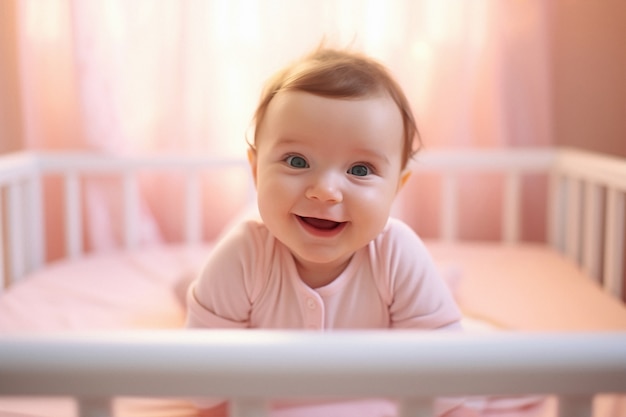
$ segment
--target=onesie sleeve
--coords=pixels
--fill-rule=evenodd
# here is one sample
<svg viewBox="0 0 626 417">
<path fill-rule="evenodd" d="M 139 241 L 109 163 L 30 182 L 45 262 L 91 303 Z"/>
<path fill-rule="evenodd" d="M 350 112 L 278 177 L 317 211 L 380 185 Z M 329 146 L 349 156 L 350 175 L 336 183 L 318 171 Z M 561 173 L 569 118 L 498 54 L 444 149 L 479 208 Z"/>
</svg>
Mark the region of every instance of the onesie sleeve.
<svg viewBox="0 0 626 417">
<path fill-rule="evenodd" d="M 380 252 L 384 254 L 384 266 L 390 290 L 390 319 L 392 328 L 445 329 L 460 329 L 461 313 L 448 287 L 440 276 L 430 254 L 422 241 L 409 226 L 396 219 L 391 219 L 388 224 L 382 236 Z"/>
<path fill-rule="evenodd" d="M 249 327 L 249 320 L 253 280 L 258 274 L 253 270 L 256 258 L 254 231 L 254 224 L 250 222 L 245 222 L 231 230 L 215 247 L 197 279 L 190 286 L 187 293 L 187 309 L 186 328 L 244 328 Z"/>
</svg>

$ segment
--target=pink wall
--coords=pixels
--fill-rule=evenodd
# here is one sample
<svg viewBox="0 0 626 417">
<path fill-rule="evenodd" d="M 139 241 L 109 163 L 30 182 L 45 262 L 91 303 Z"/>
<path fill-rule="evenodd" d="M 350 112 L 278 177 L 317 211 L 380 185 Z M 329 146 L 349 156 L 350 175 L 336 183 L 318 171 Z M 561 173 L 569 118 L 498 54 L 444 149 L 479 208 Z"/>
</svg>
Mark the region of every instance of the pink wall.
<svg viewBox="0 0 626 417">
<path fill-rule="evenodd" d="M 22 133 L 19 94 L 19 89 L 16 21 L 15 17 L 16 11 L 16 3 L 11 1 L 0 1 L 0 56 L 2 60 L 0 67 L 0 153 L 16 150 L 21 146 Z"/>
<path fill-rule="evenodd" d="M 626 2 L 618 0 L 586 1 L 556 0 L 550 3 L 551 7 L 549 19 L 551 31 L 554 141 L 556 145 L 572 146 L 626 157 L 626 24 Z"/>
</svg>

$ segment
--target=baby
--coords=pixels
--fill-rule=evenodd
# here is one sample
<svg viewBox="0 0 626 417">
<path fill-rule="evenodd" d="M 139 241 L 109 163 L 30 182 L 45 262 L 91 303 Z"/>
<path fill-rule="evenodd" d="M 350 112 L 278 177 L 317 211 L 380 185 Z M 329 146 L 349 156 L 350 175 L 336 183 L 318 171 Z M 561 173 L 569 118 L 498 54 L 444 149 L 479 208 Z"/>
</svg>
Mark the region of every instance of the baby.
<svg viewBox="0 0 626 417">
<path fill-rule="evenodd" d="M 340 329 L 376 329 L 387 328 L 459 330 L 461 315 L 448 288 L 439 276 L 427 249 L 412 229 L 397 219 L 390 218 L 390 211 L 395 197 L 410 175 L 408 164 L 419 146 L 418 132 L 408 101 L 399 86 L 383 66 L 367 56 L 348 51 L 321 48 L 277 73 L 267 84 L 255 114 L 255 130 L 248 156 L 258 195 L 259 219 L 249 219 L 232 228 L 215 247 L 200 276 L 189 288 L 187 326 L 194 328 L 243 328 L 327 330 Z"/>
</svg>

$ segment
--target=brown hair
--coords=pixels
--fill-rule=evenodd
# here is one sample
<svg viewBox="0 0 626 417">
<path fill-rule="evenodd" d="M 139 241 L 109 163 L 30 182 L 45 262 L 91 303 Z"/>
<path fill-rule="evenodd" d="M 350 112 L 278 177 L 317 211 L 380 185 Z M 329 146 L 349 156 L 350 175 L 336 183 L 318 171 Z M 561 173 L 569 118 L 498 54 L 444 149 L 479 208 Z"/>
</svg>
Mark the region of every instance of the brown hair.
<svg viewBox="0 0 626 417">
<path fill-rule="evenodd" d="M 421 142 L 417 126 L 408 101 L 401 88 L 383 65 L 367 56 L 351 51 L 323 48 L 319 48 L 311 54 L 281 70 L 268 80 L 263 91 L 259 104 L 255 112 L 253 121 L 255 129 L 254 138 L 256 144 L 256 138 L 267 109 L 274 96 L 280 91 L 291 90 L 301 91 L 329 98 L 361 98 L 387 92 L 397 105 L 402 115 L 404 134 L 402 164 L 402 168 L 405 168 L 409 160 L 419 149 Z"/>
</svg>

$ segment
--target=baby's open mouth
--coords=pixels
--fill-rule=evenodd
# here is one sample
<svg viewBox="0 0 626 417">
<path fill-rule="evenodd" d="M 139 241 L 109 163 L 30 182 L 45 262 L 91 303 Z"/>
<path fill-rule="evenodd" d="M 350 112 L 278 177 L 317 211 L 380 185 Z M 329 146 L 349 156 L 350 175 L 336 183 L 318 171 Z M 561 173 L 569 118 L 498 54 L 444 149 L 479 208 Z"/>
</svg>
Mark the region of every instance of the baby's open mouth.
<svg viewBox="0 0 626 417">
<path fill-rule="evenodd" d="M 343 224 L 342 222 L 339 222 L 323 219 L 311 217 L 306 217 L 298 216 L 300 220 L 308 225 L 317 229 L 326 230 L 332 230 L 337 228 Z"/>
</svg>

